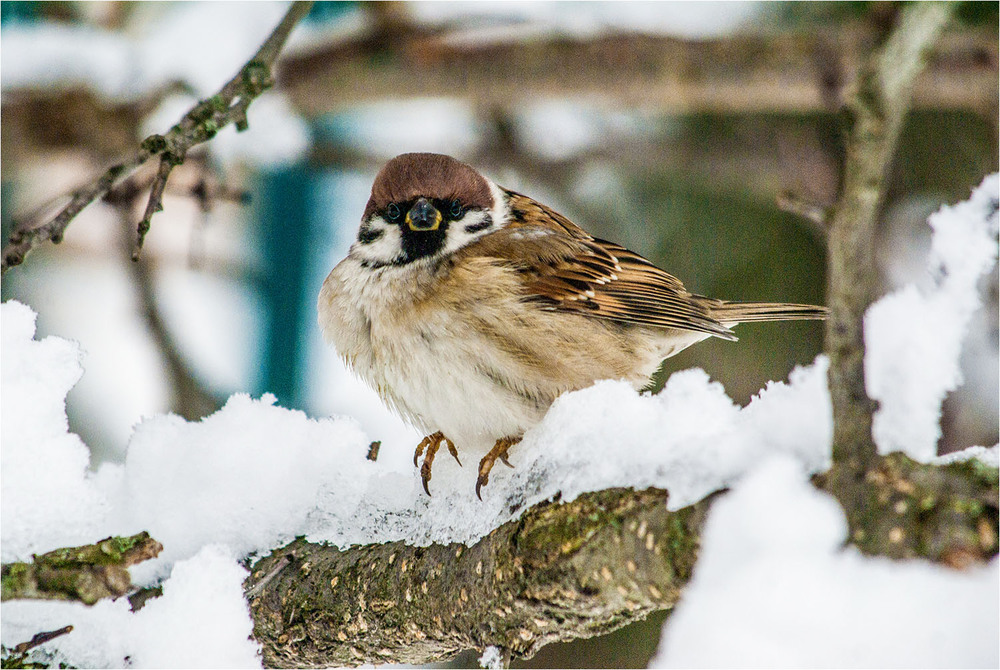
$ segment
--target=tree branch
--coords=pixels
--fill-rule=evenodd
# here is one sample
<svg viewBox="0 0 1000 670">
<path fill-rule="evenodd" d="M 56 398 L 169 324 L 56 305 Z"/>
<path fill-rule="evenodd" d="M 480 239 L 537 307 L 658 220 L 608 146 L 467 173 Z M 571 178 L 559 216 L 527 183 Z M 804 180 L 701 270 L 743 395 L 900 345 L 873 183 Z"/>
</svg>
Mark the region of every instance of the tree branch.
<svg viewBox="0 0 1000 670">
<path fill-rule="evenodd" d="M 7 648 L 3 646 L 2 668 L 18 668 L 39 667 L 35 665 L 27 663 L 27 658 L 30 651 L 39 646 L 73 631 L 73 625 L 68 625 L 56 630 L 37 633 L 29 640 L 18 644 L 13 647 L 8 654 Z"/>
<path fill-rule="evenodd" d="M 91 605 L 103 598 L 123 596 L 133 588 L 127 567 L 157 556 L 164 547 L 145 532 L 129 537 L 110 537 L 92 545 L 59 549 L 34 557 L 31 563 L 11 563 L 2 565 L 2 600 L 17 599 L 41 599 L 76 600 Z"/>
<path fill-rule="evenodd" d="M 251 102 L 273 85 L 272 67 L 291 30 L 309 12 L 312 2 L 294 2 L 279 24 L 254 55 L 216 94 L 194 106 L 183 118 L 164 135 L 151 135 L 142 142 L 138 151 L 110 168 L 93 182 L 75 191 L 67 204 L 52 218 L 41 225 L 33 226 L 33 221 L 20 222 L 13 230 L 0 263 L 0 273 L 20 264 L 33 249 L 48 240 L 58 244 L 70 222 L 88 205 L 105 194 L 120 180 L 131 174 L 153 156 L 161 156 L 160 168 L 152 186 L 145 215 L 139 225 L 133 257 L 137 257 L 153 214 L 162 209 L 161 198 L 171 169 L 182 162 L 189 149 L 214 137 L 217 132 L 232 123 L 239 131 L 247 128 L 246 111 Z"/>
<path fill-rule="evenodd" d="M 879 210 L 885 190 L 885 176 L 895 150 L 902 123 L 909 106 L 913 85 L 937 36 L 943 29 L 955 7 L 949 3 L 917 3 L 903 8 L 899 22 L 882 49 L 865 62 L 848 105 L 854 123 L 847 146 L 843 191 L 831 219 L 828 255 L 828 304 L 831 310 L 826 329 L 826 350 L 830 356 L 830 381 L 834 418 L 833 462 L 841 467 L 837 471 L 859 482 L 872 467 L 877 455 L 871 432 L 873 405 L 865 392 L 863 315 L 872 301 L 876 274 L 873 255 L 873 242 Z"/>
<path fill-rule="evenodd" d="M 828 255 L 829 270 L 828 303 L 832 311 L 826 329 L 826 350 L 830 357 L 830 386 L 834 420 L 833 467 L 817 481 L 840 501 L 848 520 L 851 541 L 866 553 L 902 558 L 922 556 L 957 567 L 996 553 L 997 470 L 969 465 L 941 467 L 918 463 L 899 453 L 880 458 L 872 436 L 872 413 L 875 408 L 866 391 L 864 367 L 864 315 L 874 297 L 873 239 L 885 188 L 885 179 L 909 104 L 913 85 L 933 45 L 956 7 L 950 3 L 915 3 L 906 6 L 883 48 L 866 61 L 848 105 L 853 124 L 847 145 L 843 191 L 831 218 Z"/>
<path fill-rule="evenodd" d="M 698 535 L 709 501 L 675 512 L 666 511 L 666 491 L 614 489 L 586 494 L 568 504 L 543 503 L 527 511 L 521 519 L 502 525 L 472 547 L 457 544 L 416 547 L 397 542 L 340 550 L 299 539 L 256 563 L 245 585 L 255 625 L 254 634 L 262 646 L 266 667 L 321 667 L 391 662 L 420 664 L 443 659 L 461 651 L 494 645 L 518 657 L 529 657 L 548 643 L 605 633 L 674 605 L 691 574 L 698 547 Z"/>
<path fill-rule="evenodd" d="M 36 634 L 28 641 L 17 644 L 12 650 L 13 654 L 21 655 L 23 660 L 24 655 L 29 651 L 34 648 L 68 633 L 73 631 L 73 625 L 68 625 L 59 629 Z M 3 667 L 12 667 L 6 665 Z"/>
<path fill-rule="evenodd" d="M 210 391 L 199 380 L 185 359 L 178 344 L 164 320 L 155 295 L 152 270 L 148 259 L 132 257 L 132 262 L 126 262 L 126 270 L 131 277 L 139 313 L 142 318 L 168 372 L 172 394 L 171 404 L 173 411 L 190 421 L 196 421 L 216 411 L 221 405 Z M 131 214 L 141 195 L 150 185 L 151 178 L 140 173 L 122 182 L 104 197 L 104 201 L 116 208 L 120 220 L 123 233 L 126 237 L 131 227 Z M 202 177 L 193 189 L 185 193 L 197 198 L 202 208 L 210 207 L 211 195 Z M 123 244 L 121 253 L 131 255 Z"/>
<path fill-rule="evenodd" d="M 254 637 L 262 645 L 265 667 L 319 667 L 393 663 L 423 664 L 442 660 L 459 652 L 495 646 L 516 657 L 529 657 L 549 643 L 602 634 L 646 617 L 652 611 L 673 608 L 690 577 L 698 552 L 701 528 L 714 496 L 676 512 L 666 511 L 666 491 L 614 489 L 584 494 L 570 504 L 542 503 L 526 511 L 520 519 L 503 525 L 471 547 L 457 544 L 416 547 L 397 542 L 340 549 L 307 542 L 301 538 L 257 561 L 244 585 L 254 624 Z M 900 453 L 878 459 L 869 477 L 869 499 L 848 512 L 870 516 L 865 538 L 851 538 L 869 553 L 901 558 L 921 557 L 959 568 L 997 555 L 998 471 L 975 460 L 938 467 L 915 463 Z M 831 474 L 816 477 L 821 486 Z"/>
</svg>

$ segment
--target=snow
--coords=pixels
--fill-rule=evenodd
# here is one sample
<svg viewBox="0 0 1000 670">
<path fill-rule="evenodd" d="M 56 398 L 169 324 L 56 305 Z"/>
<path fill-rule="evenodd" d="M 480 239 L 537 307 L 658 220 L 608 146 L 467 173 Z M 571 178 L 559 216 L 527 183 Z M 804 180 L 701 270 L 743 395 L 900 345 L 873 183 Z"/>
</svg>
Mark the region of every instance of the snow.
<svg viewBox="0 0 1000 670">
<path fill-rule="evenodd" d="M 469 2 L 420 2 L 411 4 L 411 12 L 416 20 L 429 24 L 445 24 L 459 17 L 478 18 L 481 22 L 505 20 L 516 25 L 516 31 L 507 30 L 503 35 L 520 37 L 537 35 L 536 27 L 567 36 L 586 37 L 611 31 L 632 31 L 671 34 L 691 38 L 705 38 L 726 34 L 745 25 L 762 10 L 759 2 L 567 2 L 559 3 L 494 1 Z M 482 40 L 486 30 L 475 38 Z"/>
<path fill-rule="evenodd" d="M 692 579 L 664 628 L 659 651 L 649 667 L 968 667 L 998 667 L 997 635 L 1000 628 L 1000 572 L 997 560 L 961 572 L 919 560 L 905 561 L 864 557 L 853 548 L 843 548 L 848 526 L 838 503 L 803 480 L 799 463 L 780 457 L 760 466 L 713 506 L 703 531 L 701 553 Z"/>
<path fill-rule="evenodd" d="M 76 603 L 58 603 L 42 601 L 12 601 L 3 603 L 2 636 L 6 646 L 30 639 L 35 633 L 73 625 L 72 632 L 44 645 L 36 653 L 52 664 L 71 659 L 75 667 L 150 668 L 239 668 L 260 667 L 258 645 L 250 640 L 252 625 L 241 587 L 248 572 L 238 565 L 230 551 L 217 545 L 208 545 L 193 557 L 177 563 L 170 579 L 163 584 L 163 596 L 149 600 L 141 610 L 132 614 L 128 599 L 104 600 L 91 607 Z"/>
<path fill-rule="evenodd" d="M 989 448 L 978 446 L 969 447 L 963 450 L 943 455 L 932 459 L 932 463 L 940 465 L 944 465 L 976 459 L 990 467 L 996 468 L 1000 467 L 1000 445 L 995 445 Z"/>
<path fill-rule="evenodd" d="M 124 469 L 124 511 L 129 528 L 146 529 L 166 547 L 161 558 L 146 565 L 168 564 L 196 553 L 201 547 L 213 542 L 224 543 L 239 557 L 278 546 L 310 530 L 309 517 L 318 500 L 329 500 L 331 514 L 350 514 L 366 491 L 366 458 L 369 441 L 353 419 L 308 419 L 303 412 L 275 407 L 273 395 L 254 400 L 243 394 L 233 395 L 220 411 L 194 424 L 174 415 L 154 416 L 139 424 L 130 443 Z"/>
<path fill-rule="evenodd" d="M 807 471 L 816 472 L 826 469 L 833 430 L 826 379 L 827 360 L 821 356 L 814 365 L 793 370 L 788 384 L 771 382 L 746 408 L 741 408 L 726 395 L 723 387 L 698 368 L 674 373 L 658 395 L 638 394 L 622 381 L 602 381 L 587 389 L 558 398 L 541 424 L 527 434 L 522 453 L 531 460 L 510 473 L 500 469 L 496 481 L 502 487 L 525 492 L 528 506 L 561 492 L 563 500 L 572 500 L 584 492 L 617 486 L 658 487 L 670 491 L 668 507 L 676 511 L 727 485 L 768 453 L 786 453 L 798 456 Z M 788 424 L 773 420 L 788 416 Z M 803 421 L 790 421 L 794 416 L 807 418 Z"/>
<path fill-rule="evenodd" d="M 503 660 L 503 655 L 499 648 L 495 646 L 488 646 L 483 652 L 481 656 L 478 660 L 480 667 L 492 670 L 500 670 L 504 667 Z"/>
<path fill-rule="evenodd" d="M 946 395 L 961 383 L 959 356 L 969 322 L 981 303 L 976 286 L 981 277 L 989 274 L 996 262 L 998 226 L 997 202 L 1000 197 L 1000 176 L 995 174 L 986 178 L 968 201 L 942 209 L 930 217 L 928 222 L 934 232 L 927 267 L 933 279 L 932 287 L 923 289 L 910 285 L 883 298 L 870 308 L 865 318 L 866 349 L 865 368 L 868 395 L 881 404 L 874 417 L 873 435 L 881 453 L 904 451 L 915 460 L 928 461 L 936 455 L 937 442 L 941 435 L 940 423 L 941 405 Z"/>
<path fill-rule="evenodd" d="M 131 667 L 162 668 L 247 668 L 260 666 L 258 645 L 250 639 L 252 628 L 248 607 L 243 595 L 242 583 L 248 575 L 247 570 L 238 565 L 229 547 L 208 544 L 192 558 L 177 563 L 164 585 L 162 597 L 151 599 L 136 615 L 133 622 L 135 651 L 131 658 Z"/>
<path fill-rule="evenodd" d="M 11 300 L 0 308 L 3 351 L 2 384 L 3 561 L 28 559 L 34 553 L 146 529 L 165 546 L 160 557 L 132 568 L 134 582 L 163 584 L 164 595 L 133 615 L 122 600 L 87 608 L 69 603 L 4 603 L 2 638 L 7 647 L 71 622 L 77 629 L 45 646 L 59 661 L 91 667 L 234 666 L 260 665 L 240 584 L 247 573 L 238 561 L 266 552 L 299 535 L 340 546 L 389 541 L 471 543 L 533 504 L 560 493 L 566 501 L 590 490 L 621 486 L 667 488 L 670 509 L 678 509 L 722 488 L 734 488 L 713 507 L 694 581 L 668 625 L 657 663 L 668 665 L 943 665 L 996 663 L 997 562 L 959 574 L 921 562 L 891 563 L 844 550 L 844 518 L 833 502 L 807 484 L 808 474 L 825 470 L 830 459 L 831 415 L 824 357 L 794 371 L 787 382 L 772 382 L 743 409 L 700 369 L 675 373 L 658 395 L 637 393 L 623 382 L 607 381 L 562 397 L 511 453 L 516 468 L 495 467 L 481 503 L 474 497 L 475 462 L 460 466 L 444 453 L 435 463 L 431 497 L 424 495 L 408 449 L 384 449 L 375 463 L 366 459 L 370 438 L 353 417 L 314 418 L 275 405 L 273 397 L 232 396 L 220 411 L 195 423 L 170 415 L 149 416 L 134 428 L 124 464 L 105 464 L 95 473 L 87 471 L 87 447 L 66 429 L 65 394 L 81 375 L 79 347 L 57 337 L 34 341 L 34 312 Z M 986 206 L 996 190 L 995 176 L 973 195 L 971 204 L 948 209 L 935 231 L 936 263 L 947 269 L 925 302 L 952 304 L 952 320 L 973 309 L 977 277 L 995 255 L 995 216 Z M 883 407 L 920 384 L 948 388 L 962 335 L 931 328 L 949 339 L 923 365 L 922 379 L 895 368 L 880 379 Z M 907 405 L 913 424 L 936 423 L 940 401 Z M 875 320 L 867 331 L 870 345 L 891 356 L 883 339 L 897 334 Z M 996 447 L 958 455 L 996 463 Z M 907 434 L 885 422 L 882 437 L 901 443 Z"/>
<path fill-rule="evenodd" d="M 865 557 L 846 544 L 846 520 L 834 499 L 810 486 L 803 476 L 803 460 L 770 456 L 713 506 L 702 535 L 702 550 L 691 582 L 665 626 L 660 648 L 650 667 L 995 667 L 999 664 L 1000 586 L 998 559 L 962 572 L 921 561 L 897 561 Z M 943 464 L 977 458 L 990 467 L 997 467 L 1000 446 L 976 447 L 935 458 L 942 399 L 961 382 L 958 367 L 961 344 L 971 316 L 979 306 L 978 281 L 996 262 L 998 175 L 990 175 L 965 203 L 943 208 L 928 220 L 934 231 L 929 267 L 935 279 L 929 288 L 907 287 L 878 301 L 865 316 L 866 370 L 869 393 L 881 402 L 872 433 L 883 453 L 903 449 L 913 458 Z M 790 411 L 773 420 L 805 419 Z"/>
<path fill-rule="evenodd" d="M 0 552 L 4 563 L 58 547 L 92 542 L 100 538 L 99 522 L 107 513 L 108 501 L 88 476 L 89 453 L 85 444 L 75 435 L 69 433 L 64 401 L 66 394 L 83 373 L 77 347 L 72 343 L 55 337 L 34 342 L 35 315 L 27 306 L 8 301 L 2 308 L 2 419 L 0 423 L 0 474 L 2 481 L 0 488 Z"/>
</svg>

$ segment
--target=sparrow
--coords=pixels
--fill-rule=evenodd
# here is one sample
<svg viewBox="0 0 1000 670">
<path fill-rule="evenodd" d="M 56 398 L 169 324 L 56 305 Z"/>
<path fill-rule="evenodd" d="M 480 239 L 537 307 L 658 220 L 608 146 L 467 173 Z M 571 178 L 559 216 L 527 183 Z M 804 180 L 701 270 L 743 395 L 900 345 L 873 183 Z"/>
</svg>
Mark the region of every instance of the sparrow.
<svg viewBox="0 0 1000 670">
<path fill-rule="evenodd" d="M 726 301 L 692 294 L 675 278 L 638 254 L 612 242 L 595 238 L 558 212 L 520 193 L 501 187 L 470 166 L 446 155 L 408 152 L 391 159 L 377 175 L 350 253 L 327 276 L 318 296 L 318 320 L 323 333 L 351 369 L 373 387 L 389 407 L 427 433 L 414 452 L 427 495 L 433 461 L 442 444 L 460 464 L 458 449 L 482 452 L 475 489 L 479 498 L 497 459 L 509 466 L 508 451 L 540 420 L 557 397 L 604 379 L 622 379 L 640 391 L 665 359 L 708 337 L 737 341 L 731 327 L 741 322 L 824 319 L 827 308 L 801 304 Z"/>
</svg>

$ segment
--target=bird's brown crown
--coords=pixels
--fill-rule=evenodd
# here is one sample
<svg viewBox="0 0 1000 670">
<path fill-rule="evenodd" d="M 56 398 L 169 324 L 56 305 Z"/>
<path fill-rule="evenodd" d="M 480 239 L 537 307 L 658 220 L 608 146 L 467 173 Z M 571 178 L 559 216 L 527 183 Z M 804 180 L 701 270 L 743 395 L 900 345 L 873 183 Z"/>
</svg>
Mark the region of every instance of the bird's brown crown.
<svg viewBox="0 0 1000 670">
<path fill-rule="evenodd" d="M 373 184 L 371 196 L 366 207 L 365 216 L 382 209 L 390 203 L 405 203 L 420 197 L 445 201 L 459 200 L 465 208 L 490 209 L 493 205 L 493 199 L 487 180 L 471 167 L 449 156 L 430 153 L 406 153 L 398 156 L 389 161 L 378 174 Z"/>
</svg>

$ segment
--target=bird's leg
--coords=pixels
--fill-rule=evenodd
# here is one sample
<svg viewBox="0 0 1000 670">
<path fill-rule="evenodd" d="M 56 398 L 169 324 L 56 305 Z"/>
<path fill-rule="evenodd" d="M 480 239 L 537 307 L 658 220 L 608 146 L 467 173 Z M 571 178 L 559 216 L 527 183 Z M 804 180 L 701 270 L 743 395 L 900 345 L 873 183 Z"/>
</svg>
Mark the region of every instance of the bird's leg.
<svg viewBox="0 0 1000 670">
<path fill-rule="evenodd" d="M 423 462 L 420 466 L 421 476 L 423 487 L 426 493 L 430 495 L 428 483 L 431 478 L 431 474 L 432 464 L 438 450 L 443 442 L 446 444 L 449 452 L 461 466 L 456 447 L 442 432 L 438 431 L 423 438 L 416 448 L 414 456 L 414 466 L 418 466 L 418 460 L 422 454 L 426 451 Z"/>
<path fill-rule="evenodd" d="M 481 460 L 479 466 L 479 473 L 476 485 L 476 493 L 480 500 L 482 500 L 480 491 L 481 487 L 486 485 L 489 480 L 489 475 L 496 460 L 500 460 L 509 467 L 514 468 L 507 458 L 509 448 L 520 442 L 523 437 L 518 437 L 508 436 L 497 440 L 494 446 Z"/>
</svg>

